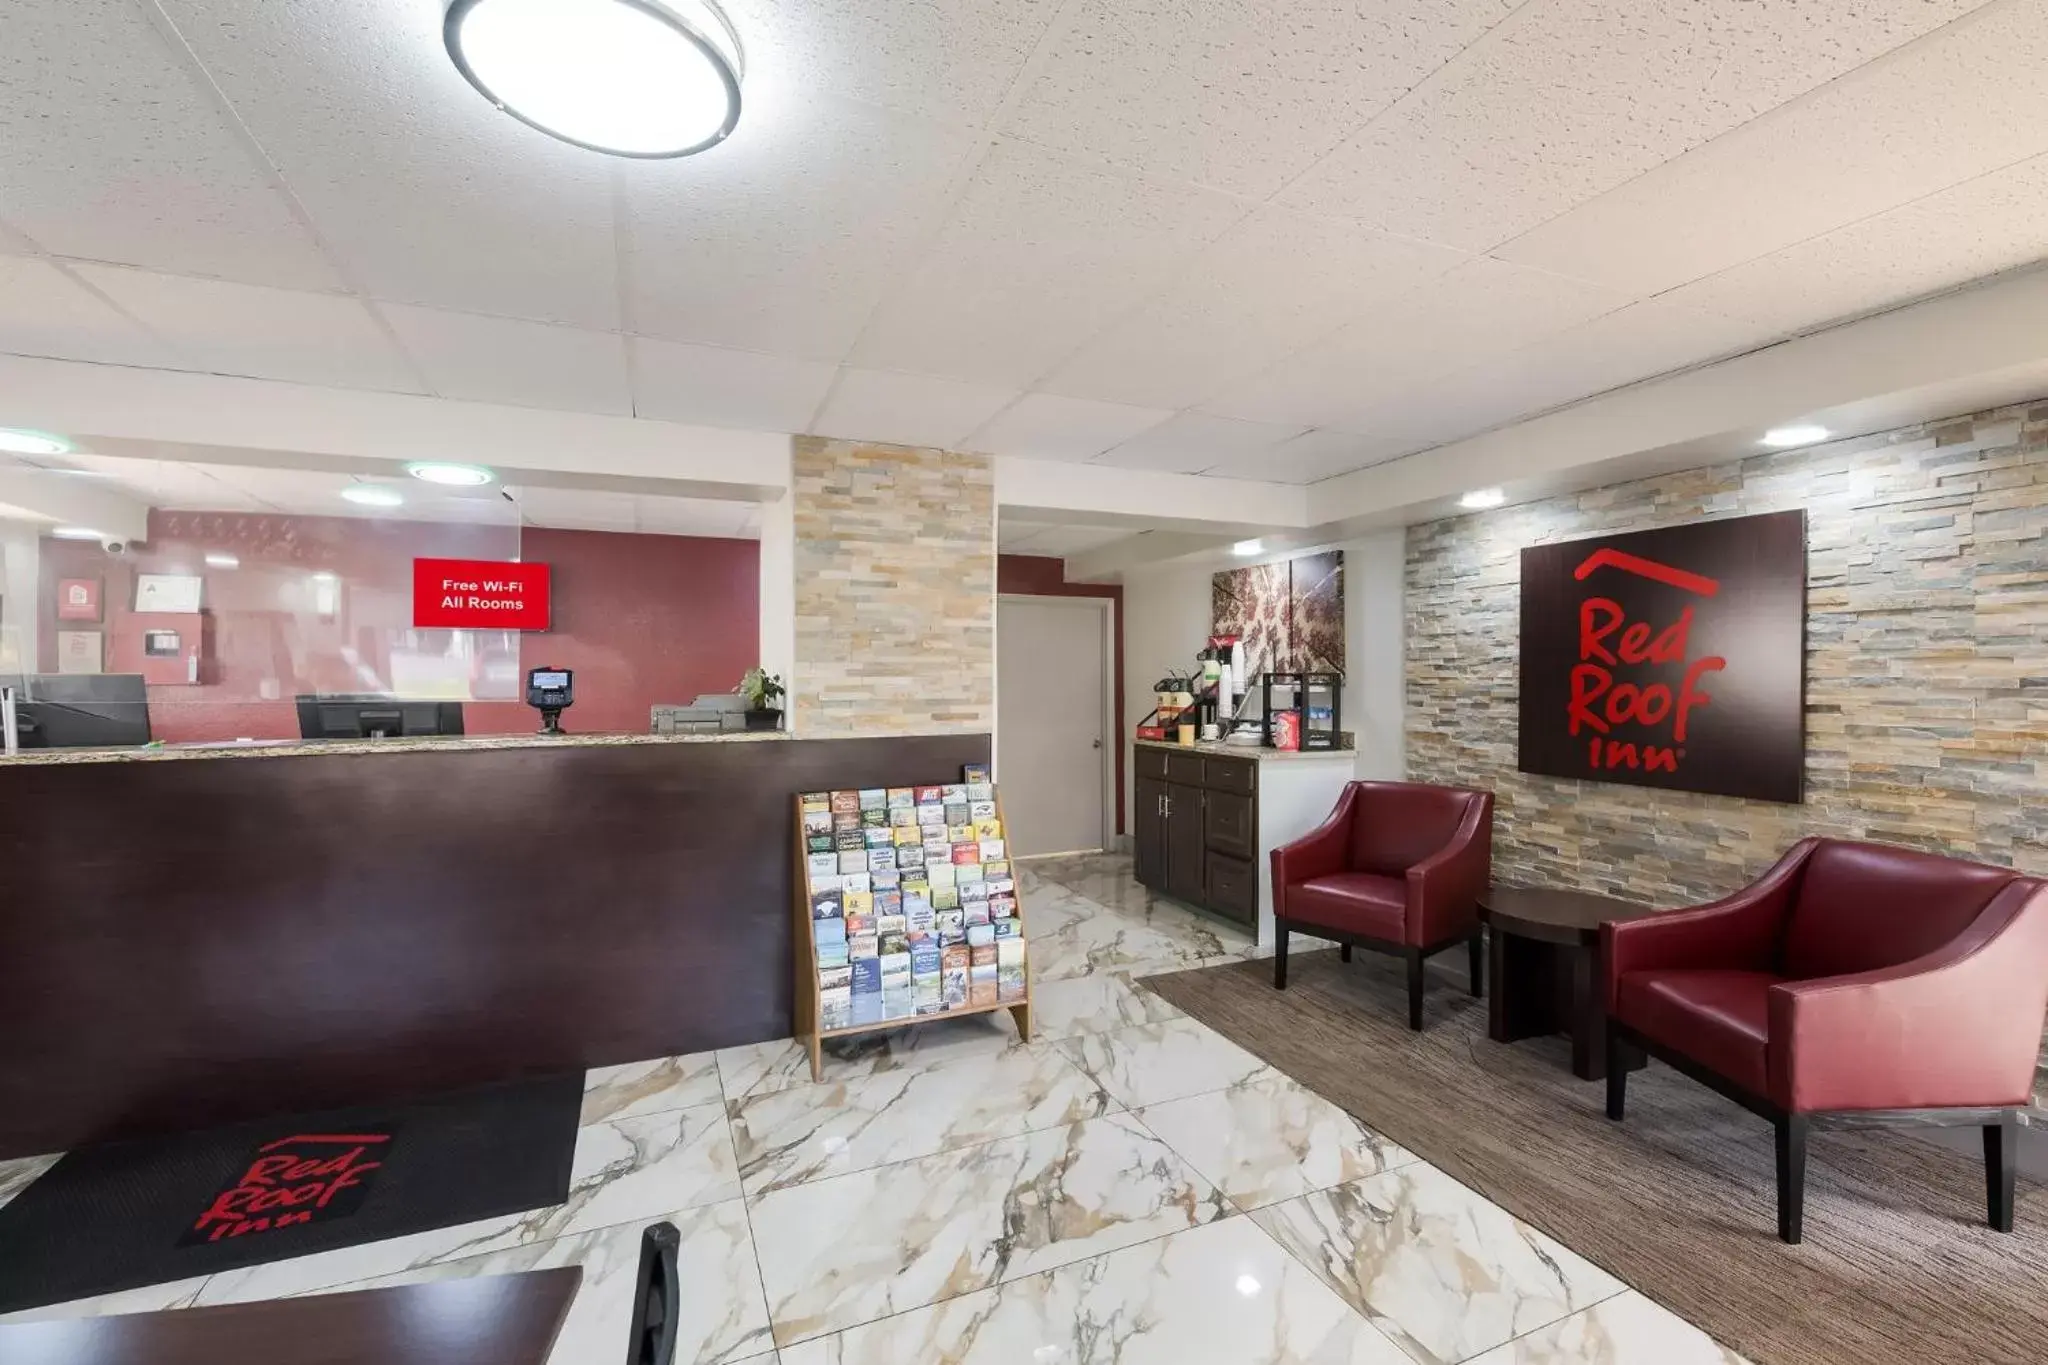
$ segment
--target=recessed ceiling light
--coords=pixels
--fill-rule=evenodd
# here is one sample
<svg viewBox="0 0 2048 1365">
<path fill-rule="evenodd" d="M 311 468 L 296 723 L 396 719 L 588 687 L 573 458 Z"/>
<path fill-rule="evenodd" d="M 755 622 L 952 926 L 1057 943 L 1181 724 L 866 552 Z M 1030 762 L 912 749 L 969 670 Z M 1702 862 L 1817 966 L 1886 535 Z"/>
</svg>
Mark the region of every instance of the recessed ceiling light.
<svg viewBox="0 0 2048 1365">
<path fill-rule="evenodd" d="M 59 526 L 49 533 L 54 538 L 68 540 L 102 540 L 102 534 L 95 529 L 73 526 Z"/>
<path fill-rule="evenodd" d="M 461 74 L 500 110 L 549 135 L 589 150 L 627 157 L 662 158 L 686 156 L 717 144 L 733 130 L 740 113 L 741 50 L 733 29 L 710 0 L 455 0 L 444 20 L 444 43 Z"/>
<path fill-rule="evenodd" d="M 204 561 L 207 565 L 218 568 L 230 569 L 239 568 L 239 558 L 231 554 L 219 553 L 207 553 L 204 557 Z"/>
<path fill-rule="evenodd" d="M 0 450 L 9 453 L 28 455 L 53 455 L 69 453 L 73 448 L 70 442 L 61 436 L 34 430 L 0 428 Z"/>
<path fill-rule="evenodd" d="M 1830 433 L 1827 428 L 1813 424 L 1795 424 L 1768 430 L 1762 438 L 1762 444 L 1771 448 L 1782 449 L 1814 444 L 1827 438 Z"/>
<path fill-rule="evenodd" d="M 397 491 L 376 485 L 356 484 L 345 488 L 341 494 L 344 499 L 359 505 L 375 507 L 395 507 L 403 504 L 404 499 Z"/>
<path fill-rule="evenodd" d="M 422 462 L 406 465 L 406 472 L 415 478 L 441 485 L 471 487 L 486 485 L 494 481 L 495 475 L 489 470 L 478 466 L 450 463 Z"/>
<path fill-rule="evenodd" d="M 1255 555 L 1263 551 L 1263 541 L 1259 539 L 1251 539 L 1235 543 L 1232 547 L 1232 554 L 1239 556 L 1246 556 Z"/>
<path fill-rule="evenodd" d="M 1501 506 L 1505 501 L 1504 491 L 1498 487 L 1475 490 L 1464 495 L 1460 498 L 1460 506 L 1469 510 L 1485 510 Z"/>
</svg>

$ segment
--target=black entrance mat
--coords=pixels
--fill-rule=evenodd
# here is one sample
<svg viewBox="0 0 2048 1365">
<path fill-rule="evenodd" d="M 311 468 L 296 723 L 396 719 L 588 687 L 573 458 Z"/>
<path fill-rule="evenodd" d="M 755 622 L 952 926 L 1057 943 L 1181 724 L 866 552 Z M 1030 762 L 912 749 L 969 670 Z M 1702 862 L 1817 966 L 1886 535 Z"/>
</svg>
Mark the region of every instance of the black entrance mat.
<svg viewBox="0 0 2048 1365">
<path fill-rule="evenodd" d="M 489 1087 L 425 1101 L 278 1118 L 209 1131 L 85 1148 L 68 1154 L 0 1211 L 0 1313 L 197 1276 L 559 1204 L 566 1199 L 583 1092 L 583 1076 L 573 1075 Z"/>
</svg>

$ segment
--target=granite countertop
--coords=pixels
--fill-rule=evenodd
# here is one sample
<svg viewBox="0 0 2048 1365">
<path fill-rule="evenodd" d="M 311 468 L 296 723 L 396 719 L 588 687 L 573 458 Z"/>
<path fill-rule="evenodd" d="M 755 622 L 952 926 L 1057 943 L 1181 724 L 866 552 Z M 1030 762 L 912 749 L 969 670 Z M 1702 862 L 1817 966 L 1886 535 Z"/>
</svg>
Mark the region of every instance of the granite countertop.
<svg viewBox="0 0 2048 1365">
<path fill-rule="evenodd" d="M 1350 749 L 1293 751 L 1273 749 L 1257 746 L 1227 744 L 1219 741 L 1199 741 L 1192 746 L 1169 741 L 1137 739 L 1133 743 L 1138 747 L 1245 759 L 1266 763 L 1342 759 L 1348 761 L 1356 759 L 1356 750 Z"/>
<path fill-rule="evenodd" d="M 280 758 L 354 754 L 542 748 L 768 742 L 790 739 L 786 731 L 738 731 L 687 735 L 624 734 L 524 734 L 303 741 L 229 741 L 143 747 L 22 750 L 12 757 L 0 755 L 0 767 L 228 758 Z"/>
</svg>

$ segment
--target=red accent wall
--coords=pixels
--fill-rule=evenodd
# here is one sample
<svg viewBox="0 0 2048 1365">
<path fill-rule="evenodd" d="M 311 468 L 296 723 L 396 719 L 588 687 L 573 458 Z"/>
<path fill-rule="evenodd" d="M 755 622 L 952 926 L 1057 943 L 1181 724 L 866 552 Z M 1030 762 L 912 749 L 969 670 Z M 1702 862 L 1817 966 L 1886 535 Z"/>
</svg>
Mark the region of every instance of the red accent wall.
<svg viewBox="0 0 2048 1365">
<path fill-rule="evenodd" d="M 1115 778 L 1116 802 L 1115 829 L 1118 834 L 1126 833 L 1125 756 L 1128 746 L 1124 741 L 1124 612 L 1122 584 L 1073 583 L 1066 580 L 1064 558 L 1005 554 L 998 558 L 998 590 L 999 594 L 1109 598 L 1112 602 L 1114 651 L 1112 665 Z"/>
<path fill-rule="evenodd" d="M 700 693 L 730 691 L 758 657 L 758 543 L 742 540 L 386 520 L 154 511 L 148 541 L 116 559 L 93 543 L 45 539 L 42 552 L 38 644 L 42 671 L 56 670 L 56 630 L 105 630 L 109 671 L 145 623 L 132 611 L 137 573 L 202 575 L 209 651 L 198 684 L 150 687 L 152 732 L 167 741 L 298 737 L 294 697 L 301 692 L 369 692 L 391 677 L 394 640 L 428 655 L 446 648 L 454 631 L 410 632 L 412 559 L 421 555 L 549 562 L 553 569 L 553 629 L 521 635 L 475 631 L 470 686 L 477 699 L 465 703 L 465 729 L 472 733 L 512 733 L 537 728 L 537 715 L 520 700 L 525 668 L 546 665 L 576 670 L 577 702 L 563 720 L 572 731 L 644 733 L 654 703 L 688 703 Z M 58 579 L 87 576 L 102 580 L 103 623 L 58 622 L 55 615 Z M 324 615 L 313 609 L 314 574 L 334 575 L 336 611 Z M 206 566 L 207 553 L 235 555 L 235 568 Z"/>
</svg>

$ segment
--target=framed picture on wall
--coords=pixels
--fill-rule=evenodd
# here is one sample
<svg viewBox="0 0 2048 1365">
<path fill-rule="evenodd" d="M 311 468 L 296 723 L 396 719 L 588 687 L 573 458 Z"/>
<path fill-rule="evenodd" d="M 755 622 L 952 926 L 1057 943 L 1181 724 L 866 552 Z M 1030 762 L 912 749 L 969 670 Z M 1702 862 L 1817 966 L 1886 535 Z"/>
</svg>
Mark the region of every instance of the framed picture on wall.
<svg viewBox="0 0 2048 1365">
<path fill-rule="evenodd" d="M 58 581 L 56 615 L 59 620 L 97 622 L 101 620 L 102 581 L 97 578 L 65 578 Z"/>
<path fill-rule="evenodd" d="M 58 671 L 62 674 L 98 674 L 104 672 L 104 657 L 103 636 L 100 631 L 61 631 L 57 633 L 58 653 Z"/>
<path fill-rule="evenodd" d="M 139 574 L 137 578 L 135 610 L 139 612 L 198 613 L 201 608 L 203 580 L 197 576 L 158 574 Z"/>
</svg>

